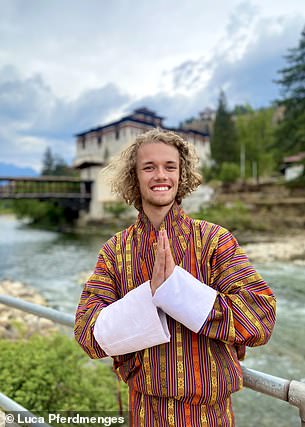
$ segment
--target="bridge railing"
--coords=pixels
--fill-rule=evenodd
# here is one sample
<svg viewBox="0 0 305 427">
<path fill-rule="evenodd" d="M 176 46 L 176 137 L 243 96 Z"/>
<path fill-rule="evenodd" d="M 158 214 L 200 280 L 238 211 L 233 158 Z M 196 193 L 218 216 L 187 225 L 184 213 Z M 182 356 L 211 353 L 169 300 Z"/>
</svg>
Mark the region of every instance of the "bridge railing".
<svg viewBox="0 0 305 427">
<path fill-rule="evenodd" d="M 62 198 L 83 199 L 90 199 L 92 182 L 91 180 L 83 180 L 78 178 L 61 176 L 20 177 L 12 177 L 0 176 L 0 199 L 49 199 L 54 198 L 58 199 Z"/>
<path fill-rule="evenodd" d="M 299 409 L 301 426 L 305 427 L 305 383 L 301 381 L 286 379 L 274 376 L 242 366 L 244 386 L 256 391 L 273 397 L 285 401 Z M 44 318 L 51 320 L 59 324 L 74 328 L 74 315 L 64 313 L 54 309 L 25 301 L 21 299 L 6 295 L 0 294 L 0 303 L 7 305 L 38 316 Z M 11 410 L 6 403 L 8 398 L 0 393 L 0 406 L 5 410 Z"/>
</svg>

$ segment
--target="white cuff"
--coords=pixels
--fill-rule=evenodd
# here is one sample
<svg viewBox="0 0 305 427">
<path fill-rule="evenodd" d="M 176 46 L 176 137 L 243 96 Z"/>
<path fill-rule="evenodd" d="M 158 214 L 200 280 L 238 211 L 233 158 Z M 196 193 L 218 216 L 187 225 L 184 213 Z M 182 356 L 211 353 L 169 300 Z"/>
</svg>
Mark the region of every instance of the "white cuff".
<svg viewBox="0 0 305 427">
<path fill-rule="evenodd" d="M 153 297 L 153 303 L 173 318 L 181 323 L 194 332 L 197 333 L 204 323 L 213 307 L 217 295 L 217 291 L 201 282 L 188 272 L 179 266 L 175 266 L 173 273 L 168 278 L 156 291 Z"/>
<path fill-rule="evenodd" d="M 129 292 L 125 296 L 106 307 L 101 311 L 96 321 L 93 332 L 96 340 L 108 356 L 112 356 L 121 355 L 137 351 L 157 345 L 169 342 L 170 336 L 165 313 L 154 305 L 152 301 L 152 295 L 149 280 L 143 284 Z"/>
</svg>

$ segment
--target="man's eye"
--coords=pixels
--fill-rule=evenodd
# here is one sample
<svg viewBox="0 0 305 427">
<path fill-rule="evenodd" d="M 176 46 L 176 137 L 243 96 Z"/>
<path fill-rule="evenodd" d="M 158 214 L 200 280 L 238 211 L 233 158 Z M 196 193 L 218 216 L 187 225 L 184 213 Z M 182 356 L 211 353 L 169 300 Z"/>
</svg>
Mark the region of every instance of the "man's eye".
<svg viewBox="0 0 305 427">
<path fill-rule="evenodd" d="M 153 169 L 153 167 L 151 166 L 146 166 L 148 167 L 144 167 L 143 170 L 148 171 Z"/>
<path fill-rule="evenodd" d="M 175 166 L 168 166 L 167 169 L 170 170 L 175 170 L 178 168 Z"/>
</svg>

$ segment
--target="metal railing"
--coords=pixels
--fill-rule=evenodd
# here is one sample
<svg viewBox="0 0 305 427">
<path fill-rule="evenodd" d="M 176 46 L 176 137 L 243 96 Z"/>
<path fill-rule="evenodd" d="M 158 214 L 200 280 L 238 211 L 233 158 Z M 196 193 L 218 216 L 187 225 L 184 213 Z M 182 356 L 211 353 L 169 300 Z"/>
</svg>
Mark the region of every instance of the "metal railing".
<svg viewBox="0 0 305 427">
<path fill-rule="evenodd" d="M 289 404 L 299 408 L 301 423 L 301 427 L 305 427 L 305 382 L 280 378 L 242 366 L 244 386 L 253 390 L 276 398 L 289 403 Z M 74 327 L 74 316 L 69 314 L 63 313 L 51 308 L 28 302 L 21 299 L 1 294 L 0 297 L 0 303 L 7 305 L 38 316 L 44 318 L 46 318 L 64 326 Z M 5 410 L 10 410 L 5 399 L 9 399 L 0 393 L 0 406 Z"/>
<path fill-rule="evenodd" d="M 1 407 L 6 411 L 17 413 L 23 423 L 30 419 L 34 420 L 38 417 L 19 404 L 5 395 L 0 392 L 0 413 L 1 411 Z M 34 422 L 30 424 L 39 427 L 51 427 L 49 424 L 45 423 L 38 422 Z M 11 425 L 16 425 L 16 420 L 11 419 L 13 418 L 9 418 L 9 420 L 5 420 L 5 418 L 4 417 L 4 421 Z"/>
</svg>

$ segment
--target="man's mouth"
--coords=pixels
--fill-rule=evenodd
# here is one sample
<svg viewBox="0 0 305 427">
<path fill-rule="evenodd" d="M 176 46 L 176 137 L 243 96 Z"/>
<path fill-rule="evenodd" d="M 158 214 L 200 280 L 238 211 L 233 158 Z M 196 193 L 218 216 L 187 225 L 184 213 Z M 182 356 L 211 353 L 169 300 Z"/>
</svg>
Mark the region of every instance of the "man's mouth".
<svg viewBox="0 0 305 427">
<path fill-rule="evenodd" d="M 167 185 L 162 185 L 164 186 L 155 186 L 151 188 L 153 192 L 154 191 L 166 191 L 170 190 L 171 187 Z"/>
</svg>

